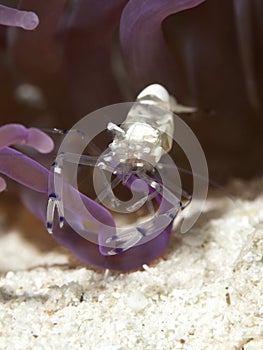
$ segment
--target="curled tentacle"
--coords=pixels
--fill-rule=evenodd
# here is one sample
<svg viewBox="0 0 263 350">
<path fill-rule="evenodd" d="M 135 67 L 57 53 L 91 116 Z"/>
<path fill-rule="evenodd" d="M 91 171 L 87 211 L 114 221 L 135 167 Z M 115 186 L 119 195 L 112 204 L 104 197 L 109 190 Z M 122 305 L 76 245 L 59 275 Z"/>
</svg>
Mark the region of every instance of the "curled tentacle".
<svg viewBox="0 0 263 350">
<path fill-rule="evenodd" d="M 110 269 L 121 271 L 129 271 L 139 269 L 141 268 L 143 264 L 149 264 L 163 253 L 167 247 L 172 230 L 172 223 L 158 236 L 154 239 L 149 241 L 143 245 L 135 246 L 124 252 L 111 256 L 101 253 L 100 246 L 84 238 L 74 230 L 65 222 L 65 226 L 61 229 L 57 225 L 54 229 L 52 237 L 60 244 L 68 249 L 79 259 L 85 263 L 95 267 Z M 36 214 L 36 207 L 39 208 L 38 216 L 44 223 L 46 216 L 46 207 L 47 197 L 45 195 L 34 192 L 24 198 L 24 201 L 29 208 Z M 75 211 L 76 221 L 87 231 L 85 223 L 77 211 Z M 83 196 L 83 200 L 88 198 Z"/>
<path fill-rule="evenodd" d="M 123 11 L 120 24 L 120 38 L 126 65 L 130 74 L 132 81 L 137 84 L 136 87 L 140 88 L 144 85 L 153 81 L 159 81 L 164 83 L 168 88 L 171 81 L 171 69 L 173 69 L 174 63 L 171 59 L 167 46 L 164 39 L 161 26 L 164 19 L 170 15 L 196 6 L 206 0 L 186 0 L 182 1 L 174 0 L 145 0 L 142 5 L 141 0 L 130 0 Z"/>
<path fill-rule="evenodd" d="M 111 268 L 111 261 L 107 261 L 101 254 L 99 250 L 99 245 L 90 242 L 91 237 L 95 240 L 98 233 L 88 229 L 90 218 L 98 227 L 98 232 L 106 228 L 110 229 L 114 227 L 114 222 L 110 213 L 98 204 L 82 194 L 70 186 L 65 186 L 65 199 L 71 199 L 65 201 L 65 210 L 68 216 L 74 217 L 75 222 L 83 232 L 83 236 L 79 235 L 66 223 L 63 229 L 58 228 L 54 230 L 53 238 L 71 250 L 74 254 L 85 262 L 95 266 L 107 267 Z M 23 194 L 23 198 L 26 205 L 35 215 L 45 222 L 46 216 L 46 205 L 48 190 L 48 179 L 50 175 L 50 171 L 44 167 L 20 152 L 8 147 L 5 147 L 0 150 L 0 172 L 11 178 L 26 187 L 27 191 Z M 84 205 L 88 210 L 90 217 L 84 216 L 79 212 L 77 203 L 80 198 Z M 132 267 L 127 265 L 118 267 L 121 269 L 129 269 Z M 113 258 L 113 264 L 117 270 L 118 265 Z M 4 181 L 0 177 L 0 186 L 3 187 Z"/>
<path fill-rule="evenodd" d="M 8 124 L 0 127 L 0 149 L 9 146 L 13 144 L 23 144 L 31 147 L 35 149 L 41 153 L 48 153 L 53 150 L 54 144 L 51 138 L 39 129 L 35 128 L 27 128 L 20 124 Z"/>
<path fill-rule="evenodd" d="M 171 233 L 172 226 L 170 223 L 159 236 L 143 245 L 133 247 L 122 253 L 112 256 L 101 253 L 101 249 L 100 242 L 95 243 L 96 236 L 100 237 L 104 235 L 106 229 L 109 230 L 115 226 L 113 219 L 110 213 L 98 204 L 82 194 L 70 186 L 66 186 L 65 199 L 71 199 L 65 201 L 65 211 L 74 218 L 76 224 L 83 233 L 83 235 L 78 234 L 66 221 L 62 229 L 57 226 L 54 227 L 53 237 L 57 242 L 70 250 L 73 254 L 84 262 L 93 266 L 98 267 L 126 271 L 137 269 L 143 265 L 149 263 L 157 257 L 162 254 L 166 247 Z M 0 173 L 3 173 L 28 188 L 23 194 L 23 201 L 30 211 L 44 222 L 46 219 L 46 208 L 48 189 L 48 178 L 50 175 L 50 171 L 35 161 L 24 155 L 20 152 L 8 147 L 0 149 Z M 77 204 L 79 197 L 94 218 L 94 223 L 102 222 L 101 226 L 98 225 L 98 232 L 89 229 L 89 223 L 86 216 L 79 212 Z M 0 187 L 2 182 L 0 178 Z"/>
<path fill-rule="evenodd" d="M 25 11 L 13 8 L 8 7 L 3 5 L 0 5 L 0 24 L 8 26 L 17 27 L 19 27 L 26 30 L 32 30 L 36 29 L 39 23 L 39 19 L 37 14 L 35 12 L 29 11 Z"/>
</svg>

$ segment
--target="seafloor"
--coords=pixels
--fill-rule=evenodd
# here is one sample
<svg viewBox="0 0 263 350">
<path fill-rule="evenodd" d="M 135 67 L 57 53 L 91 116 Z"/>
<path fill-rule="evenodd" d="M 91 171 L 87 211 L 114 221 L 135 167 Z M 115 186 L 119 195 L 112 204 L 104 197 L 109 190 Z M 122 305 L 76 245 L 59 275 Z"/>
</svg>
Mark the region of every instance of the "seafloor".
<svg viewBox="0 0 263 350">
<path fill-rule="evenodd" d="M 183 236 L 175 231 L 165 255 L 141 271 L 126 273 L 97 270 L 84 265 L 75 259 L 66 251 L 54 243 L 41 224 L 21 207 L 15 208 L 2 199 L 0 207 L 1 222 L 0 245 L 0 349 L 16 350 L 35 349 L 68 349 L 117 350 L 134 349 L 138 350 L 173 349 L 201 350 L 205 349 L 242 350 L 256 350 L 263 349 L 263 178 L 249 182 L 233 181 L 227 188 L 228 196 L 221 192 L 209 197 L 206 210 L 199 221 L 189 233 Z M 6 226 L 6 222 L 16 218 L 17 225 Z M 230 193 L 235 194 L 231 200 Z"/>
</svg>

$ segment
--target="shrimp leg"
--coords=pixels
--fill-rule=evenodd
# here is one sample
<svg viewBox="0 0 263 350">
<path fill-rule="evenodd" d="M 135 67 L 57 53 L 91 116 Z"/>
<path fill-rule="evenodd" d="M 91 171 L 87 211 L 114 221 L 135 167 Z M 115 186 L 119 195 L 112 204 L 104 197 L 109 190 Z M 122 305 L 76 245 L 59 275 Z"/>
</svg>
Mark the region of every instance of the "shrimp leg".
<svg viewBox="0 0 263 350">
<path fill-rule="evenodd" d="M 82 155 L 71 153 L 66 152 L 64 153 L 60 153 L 56 158 L 55 162 L 52 164 L 51 169 L 52 170 L 49 177 L 48 190 L 48 201 L 46 219 L 46 226 L 49 233 L 52 234 L 53 230 L 53 226 L 55 211 L 57 210 L 58 215 L 59 219 L 59 225 L 61 229 L 64 224 L 65 217 L 63 201 L 63 186 L 64 182 L 63 175 L 64 162 L 70 162 L 70 163 L 88 166 L 95 167 L 111 172 L 115 169 L 105 162 L 98 162 L 98 156 Z M 110 193 L 103 193 L 98 196 L 99 201 L 101 201 L 101 197 L 104 197 Z M 116 186 L 118 185 L 117 181 L 112 185 Z"/>
<path fill-rule="evenodd" d="M 165 201 L 169 203 L 168 208 L 162 213 L 155 213 L 152 217 L 136 227 L 136 229 L 132 228 L 117 230 L 117 232 L 114 236 L 110 237 L 106 240 L 106 244 L 114 245 L 114 248 L 108 251 L 108 255 L 114 255 L 127 250 L 134 246 L 143 238 L 152 236 L 152 238 L 161 233 L 175 218 L 180 210 L 182 210 L 192 201 L 190 196 L 187 204 L 183 206 L 182 202 L 170 191 L 168 189 L 158 182 L 144 173 L 140 173 L 140 178 L 146 182 L 153 192 L 148 196 L 148 201 L 153 201 L 151 200 L 159 194 Z M 150 212 L 152 213 L 153 209 L 151 207 Z M 140 203 L 137 201 L 136 205 Z"/>
</svg>

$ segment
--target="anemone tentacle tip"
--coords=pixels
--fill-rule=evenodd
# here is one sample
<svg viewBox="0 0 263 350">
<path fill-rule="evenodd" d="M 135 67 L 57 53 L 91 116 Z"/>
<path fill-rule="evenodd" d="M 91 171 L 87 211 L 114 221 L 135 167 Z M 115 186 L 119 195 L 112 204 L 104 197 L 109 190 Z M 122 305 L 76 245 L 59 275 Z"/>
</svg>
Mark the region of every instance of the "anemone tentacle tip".
<svg viewBox="0 0 263 350">
<path fill-rule="evenodd" d="M 21 27 L 24 29 L 29 30 L 33 30 L 37 28 L 39 24 L 39 18 L 36 13 L 30 11 L 28 12 L 24 12 L 24 14 L 21 20 Z"/>
<path fill-rule="evenodd" d="M 39 24 L 39 19 L 38 15 L 34 12 L 30 11 L 26 11 L 6 6 L 0 4 L 0 24 L 2 25 L 14 27 L 18 27 L 22 28 L 26 30 L 32 30 L 36 29 Z"/>
</svg>

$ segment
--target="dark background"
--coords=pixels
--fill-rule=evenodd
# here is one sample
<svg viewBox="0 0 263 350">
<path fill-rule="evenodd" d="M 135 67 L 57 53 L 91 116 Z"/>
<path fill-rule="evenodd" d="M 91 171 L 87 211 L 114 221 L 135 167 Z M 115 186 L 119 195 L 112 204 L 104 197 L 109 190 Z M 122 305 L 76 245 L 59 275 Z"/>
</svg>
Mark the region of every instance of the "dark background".
<svg viewBox="0 0 263 350">
<path fill-rule="evenodd" d="M 204 149 L 207 159 L 211 178 L 221 184 L 233 177 L 249 178 L 262 175 L 262 112 L 263 52 L 262 48 L 263 36 L 263 3 L 259 0 L 242 1 L 242 6 L 235 6 L 239 1 L 225 0 L 209 0 L 198 7 L 169 16 L 162 24 L 164 37 L 173 59 L 170 76 L 159 79 L 181 103 L 197 107 L 197 112 L 192 115 L 182 116 L 194 131 Z M 0 26 L 0 118 L 1 124 L 17 122 L 30 126 L 65 129 L 70 127 L 79 119 L 93 110 L 109 104 L 133 100 L 141 89 L 147 85 L 149 81 L 134 81 L 132 73 L 125 64 L 126 58 L 122 53 L 118 37 L 118 28 L 120 17 L 126 1 L 120 2 L 93 20 L 89 11 L 83 13 L 84 23 L 78 26 L 71 23 L 71 14 L 76 10 L 79 1 L 45 0 L 41 1 L 25 0 L 20 2 L 21 8 L 35 11 L 40 16 L 40 26 L 33 32 Z M 180 166 L 187 166 L 182 154 L 175 146 L 173 152 Z M 25 83 L 34 89 L 25 97 L 18 93 Z M 151 72 L 152 82 L 156 82 L 157 73 L 163 68 L 157 66 Z M 0 1 L 9 6 L 18 6 L 18 1 Z M 100 7 L 94 3 L 94 13 L 99 14 Z"/>
</svg>

